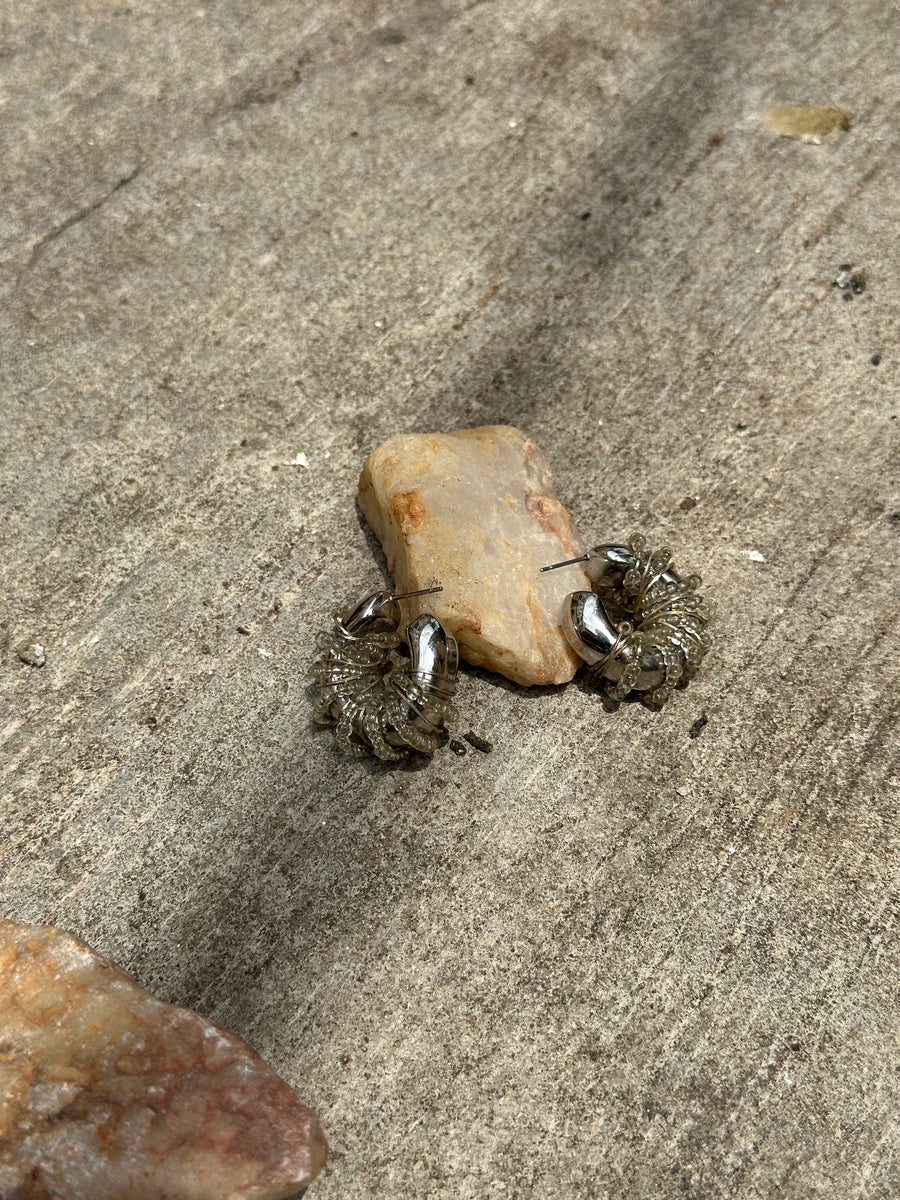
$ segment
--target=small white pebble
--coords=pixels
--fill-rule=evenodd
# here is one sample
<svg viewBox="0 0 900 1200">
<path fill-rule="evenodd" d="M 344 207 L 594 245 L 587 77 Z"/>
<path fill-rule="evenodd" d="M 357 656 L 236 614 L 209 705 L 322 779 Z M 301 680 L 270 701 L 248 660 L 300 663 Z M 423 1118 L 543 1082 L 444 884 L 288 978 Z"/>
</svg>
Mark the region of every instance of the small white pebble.
<svg viewBox="0 0 900 1200">
<path fill-rule="evenodd" d="M 303 468 L 308 468 L 309 464 L 307 456 L 303 452 L 298 452 L 294 459 L 287 462 L 286 465 L 293 466 L 299 466 Z"/>
<path fill-rule="evenodd" d="M 272 657 L 272 653 L 270 650 L 260 647 L 258 649 L 258 653 L 261 657 L 266 658 Z"/>
<path fill-rule="evenodd" d="M 750 561 L 762 563 L 766 562 L 765 558 L 758 550 L 752 549 L 746 549 L 739 551 L 742 557 Z"/>
<path fill-rule="evenodd" d="M 46 662 L 46 654 L 44 648 L 40 643 L 34 642 L 24 642 L 16 648 L 17 655 L 21 661 L 27 665 L 34 667 L 43 667 Z"/>
</svg>

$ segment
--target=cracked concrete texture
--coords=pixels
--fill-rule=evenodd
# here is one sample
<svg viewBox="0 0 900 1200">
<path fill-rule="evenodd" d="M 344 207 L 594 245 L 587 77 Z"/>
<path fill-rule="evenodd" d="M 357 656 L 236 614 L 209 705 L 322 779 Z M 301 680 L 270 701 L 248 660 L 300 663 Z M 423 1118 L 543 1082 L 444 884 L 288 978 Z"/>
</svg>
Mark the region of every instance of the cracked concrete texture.
<svg viewBox="0 0 900 1200">
<path fill-rule="evenodd" d="M 897 542 L 897 93 L 890 4 L 574 2 L 121 4 L 0 6 L 2 505 L 3 915 L 71 928 L 161 996 L 196 1008 L 247 1037 L 319 1113 L 334 1151 L 315 1196 L 886 1197 L 899 1191 L 896 1052 Z M 334 758 L 327 735 L 309 730 L 305 673 L 316 631 L 334 607 L 382 584 L 381 561 L 353 503 L 361 459 L 389 435 L 474 424 L 517 424 L 537 440 L 555 468 L 557 492 L 591 543 L 641 529 L 702 575 L 721 608 L 718 651 L 703 674 L 658 717 L 630 704 L 610 714 L 585 686 L 525 690 L 468 670 L 458 692 L 463 723 L 495 746 L 396 770 Z M 835 103 L 853 114 L 853 128 L 818 148 L 773 136 L 758 120 L 768 103 Z M 844 262 L 866 271 L 866 292 L 849 300 L 830 283 Z M 25 640 L 45 646 L 47 666 L 26 667 L 14 651 Z"/>
</svg>

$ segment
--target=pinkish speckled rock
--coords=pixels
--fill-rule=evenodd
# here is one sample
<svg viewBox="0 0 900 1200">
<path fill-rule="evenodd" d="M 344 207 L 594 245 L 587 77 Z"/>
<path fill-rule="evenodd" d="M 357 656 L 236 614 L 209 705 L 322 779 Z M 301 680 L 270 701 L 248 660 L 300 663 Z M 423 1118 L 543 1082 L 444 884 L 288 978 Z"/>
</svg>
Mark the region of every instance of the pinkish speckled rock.
<svg viewBox="0 0 900 1200">
<path fill-rule="evenodd" d="M 155 1000 L 126 973 L 71 936 L 47 927 L 17 925 L 0 919 L 0 1198 L 13 1200 L 284 1200 L 312 1180 L 326 1162 L 327 1146 L 315 1116 L 300 1104 L 292 1091 L 245 1042 L 194 1012 Z"/>
</svg>

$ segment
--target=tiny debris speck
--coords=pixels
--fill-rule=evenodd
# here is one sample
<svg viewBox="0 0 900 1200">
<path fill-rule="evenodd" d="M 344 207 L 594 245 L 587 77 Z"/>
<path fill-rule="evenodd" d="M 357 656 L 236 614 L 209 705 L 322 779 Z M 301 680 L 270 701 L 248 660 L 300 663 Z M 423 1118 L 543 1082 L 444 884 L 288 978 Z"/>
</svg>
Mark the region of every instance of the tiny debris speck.
<svg viewBox="0 0 900 1200">
<path fill-rule="evenodd" d="M 484 753 L 491 753 L 493 750 L 493 743 L 480 737 L 471 730 L 464 734 L 465 740 L 476 749 Z"/>
<path fill-rule="evenodd" d="M 705 710 L 692 724 L 688 731 L 688 736 L 692 739 L 699 737 L 704 727 L 708 724 L 709 718 Z"/>
</svg>

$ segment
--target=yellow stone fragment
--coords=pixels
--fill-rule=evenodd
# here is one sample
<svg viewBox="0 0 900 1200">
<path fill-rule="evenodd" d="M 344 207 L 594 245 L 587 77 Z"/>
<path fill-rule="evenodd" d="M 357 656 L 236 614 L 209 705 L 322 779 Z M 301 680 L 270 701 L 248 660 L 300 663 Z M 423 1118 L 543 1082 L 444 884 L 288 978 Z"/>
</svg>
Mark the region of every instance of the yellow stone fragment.
<svg viewBox="0 0 900 1200">
<path fill-rule="evenodd" d="M 839 108 L 826 106 L 774 104 L 764 113 L 764 122 L 769 129 L 783 136 L 794 138 L 812 144 L 820 144 L 832 133 L 837 130 L 849 130 L 851 126 L 850 114 Z"/>
</svg>

